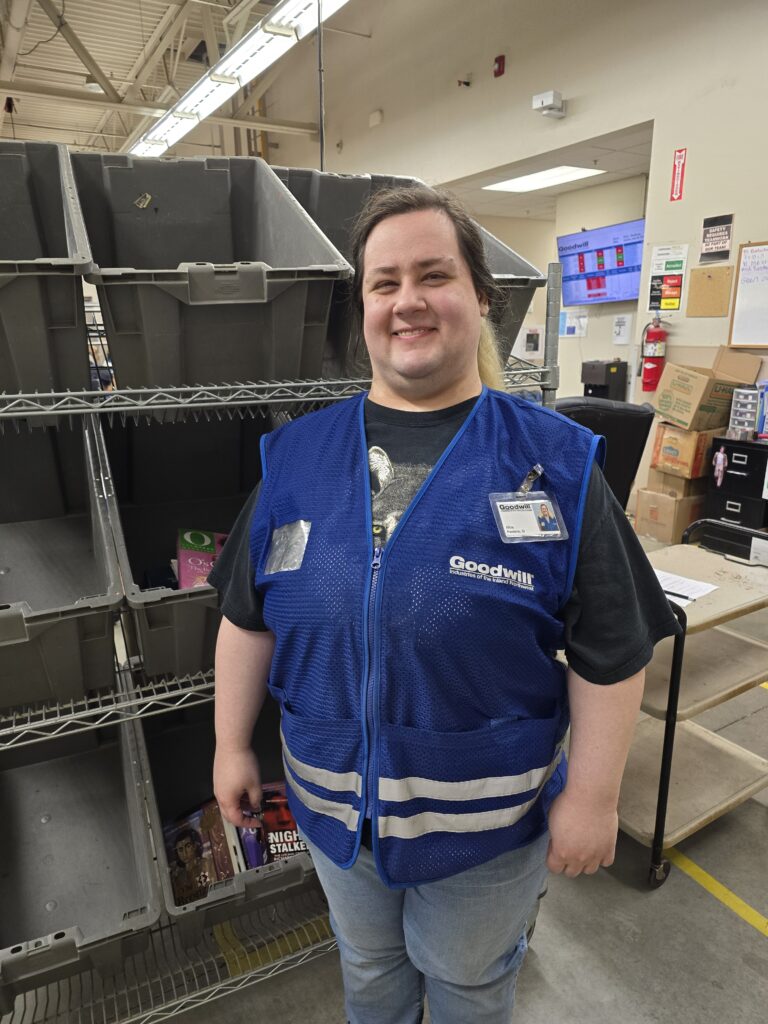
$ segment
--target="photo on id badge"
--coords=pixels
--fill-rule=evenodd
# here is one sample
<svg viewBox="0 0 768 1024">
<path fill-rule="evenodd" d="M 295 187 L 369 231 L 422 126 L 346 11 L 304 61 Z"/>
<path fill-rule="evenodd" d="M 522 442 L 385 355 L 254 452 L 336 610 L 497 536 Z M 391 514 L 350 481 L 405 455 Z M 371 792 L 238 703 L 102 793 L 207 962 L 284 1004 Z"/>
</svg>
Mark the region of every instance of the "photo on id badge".
<svg viewBox="0 0 768 1024">
<path fill-rule="evenodd" d="M 556 502 L 549 494 L 540 491 L 531 493 L 493 494 L 489 495 L 494 516 L 501 539 L 506 543 L 557 540 L 567 539 L 568 534 Z"/>
</svg>

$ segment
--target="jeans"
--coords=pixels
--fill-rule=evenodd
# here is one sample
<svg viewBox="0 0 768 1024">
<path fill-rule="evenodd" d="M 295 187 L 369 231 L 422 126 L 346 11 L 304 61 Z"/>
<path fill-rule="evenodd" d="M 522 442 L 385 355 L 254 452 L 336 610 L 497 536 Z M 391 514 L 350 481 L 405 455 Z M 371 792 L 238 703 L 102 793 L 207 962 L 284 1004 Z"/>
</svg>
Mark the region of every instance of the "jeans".
<svg viewBox="0 0 768 1024">
<path fill-rule="evenodd" d="M 312 844 L 308 843 L 316 870 L 329 903 L 331 923 L 340 948 L 348 1024 L 417 1024 L 422 1020 L 425 991 L 433 1024 L 509 1024 L 513 1008 L 516 980 L 526 952 L 526 920 L 533 911 L 547 875 L 545 863 L 549 837 L 547 833 L 528 846 L 504 854 L 487 863 L 442 880 L 402 890 L 387 889 L 378 878 L 371 851 L 362 846 L 356 864 L 346 871 L 337 867 Z"/>
</svg>

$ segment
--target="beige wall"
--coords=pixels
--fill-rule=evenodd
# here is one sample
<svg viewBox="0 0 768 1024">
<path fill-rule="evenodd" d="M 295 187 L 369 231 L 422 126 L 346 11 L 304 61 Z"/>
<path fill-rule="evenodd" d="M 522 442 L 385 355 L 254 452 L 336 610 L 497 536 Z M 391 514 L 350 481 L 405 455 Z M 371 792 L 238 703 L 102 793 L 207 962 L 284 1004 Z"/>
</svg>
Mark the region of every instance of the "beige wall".
<svg viewBox="0 0 768 1024">
<path fill-rule="evenodd" d="M 768 135 L 762 128 L 768 97 L 764 41 L 768 38 L 768 4 L 759 0 L 646 0 L 642 4 L 609 0 L 541 0 L 533 6 L 520 0 L 386 0 L 354 0 L 335 17 L 335 25 L 372 35 L 370 39 L 327 33 L 326 46 L 327 169 L 350 172 L 391 172 L 415 175 L 434 183 L 449 181 L 643 122 L 655 122 L 647 201 L 646 256 L 654 245 L 671 242 L 689 243 L 689 268 L 696 264 L 703 216 L 735 213 L 734 243 L 768 238 L 768 200 L 765 187 Z M 316 118 L 314 43 L 309 40 L 285 59 L 285 70 L 267 97 L 269 114 L 305 121 Z M 690 319 L 685 316 L 684 310 L 671 316 L 670 356 L 681 361 L 712 361 L 713 348 L 727 339 L 728 319 Z M 604 359 L 606 326 L 619 307 L 591 315 L 590 334 L 579 350 L 563 348 L 563 392 L 577 390 L 573 367 L 596 346 Z M 311 141 L 281 136 L 273 162 L 317 167 L 318 147 Z M 558 224 L 582 224 L 599 186 L 569 194 L 558 205 Z M 568 102 L 568 116 L 558 122 L 530 111 L 531 95 L 552 88 L 560 90 Z M 680 146 L 688 149 L 684 199 L 673 204 L 669 200 L 673 152 Z M 606 207 L 637 209 L 641 183 L 637 179 L 630 194 L 619 191 Z M 646 320 L 647 259 L 635 325 L 636 340 Z M 506 54 L 508 72 L 493 80 L 490 64 L 498 53 Z M 383 124 L 368 128 L 370 111 L 383 109 Z M 472 87 L 458 89 L 456 81 L 472 75 Z M 602 208 L 593 212 L 608 224 Z"/>
<path fill-rule="evenodd" d="M 554 222 L 529 218 L 495 217 L 478 216 L 477 220 L 483 227 L 546 275 L 548 263 L 556 259 L 556 252 Z M 546 308 L 545 289 L 541 288 L 536 290 L 531 307 L 523 323 L 529 326 L 544 325 Z"/>
</svg>

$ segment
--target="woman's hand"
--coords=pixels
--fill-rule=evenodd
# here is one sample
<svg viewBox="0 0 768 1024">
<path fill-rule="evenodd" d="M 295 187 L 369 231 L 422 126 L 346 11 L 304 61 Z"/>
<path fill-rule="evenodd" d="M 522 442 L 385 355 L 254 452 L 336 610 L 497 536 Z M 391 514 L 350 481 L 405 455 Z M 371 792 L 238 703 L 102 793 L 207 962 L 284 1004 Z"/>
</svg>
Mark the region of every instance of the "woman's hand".
<svg viewBox="0 0 768 1024">
<path fill-rule="evenodd" d="M 569 792 L 567 787 L 554 801 L 549 813 L 550 842 L 547 859 L 547 867 L 552 873 L 565 875 L 572 878 L 582 873 L 593 874 L 602 866 L 610 866 L 614 860 L 618 826 L 617 808 L 599 804 Z"/>
<path fill-rule="evenodd" d="M 245 815 L 244 810 L 260 816 L 262 793 L 262 786 L 259 766 L 256 756 L 250 747 L 242 749 L 221 747 L 217 745 L 213 771 L 214 793 L 223 816 L 234 825 L 240 827 L 253 827 L 254 823 L 253 818 Z"/>
</svg>

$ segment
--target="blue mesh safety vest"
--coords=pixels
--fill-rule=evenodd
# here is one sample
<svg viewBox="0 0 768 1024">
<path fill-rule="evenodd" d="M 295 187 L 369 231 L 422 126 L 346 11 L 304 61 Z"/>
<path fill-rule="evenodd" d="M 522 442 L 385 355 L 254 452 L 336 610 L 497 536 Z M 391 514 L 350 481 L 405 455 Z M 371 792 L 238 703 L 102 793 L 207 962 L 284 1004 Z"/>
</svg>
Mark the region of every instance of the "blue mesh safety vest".
<svg viewBox="0 0 768 1024">
<path fill-rule="evenodd" d="M 603 439 L 557 414 L 507 394 L 486 389 L 406 510 L 383 552 L 373 550 L 369 472 L 361 396 L 292 422 L 262 439 L 263 483 L 250 534 L 256 588 L 263 594 L 265 622 L 277 638 L 268 687 L 281 706 L 283 753 L 290 805 L 302 832 L 342 869 L 356 860 L 366 809 L 371 810 L 374 860 L 385 885 L 399 888 L 444 878 L 535 840 L 545 830 L 548 807 L 565 783 L 565 766 L 560 749 L 568 723 L 565 669 L 553 656 L 563 645 L 561 610 L 572 589 L 584 503 L 594 458 L 602 458 Z M 537 462 L 545 469 L 537 487 L 557 497 L 570 539 L 544 543 L 503 543 L 493 516 L 488 494 L 516 491 Z"/>
</svg>

